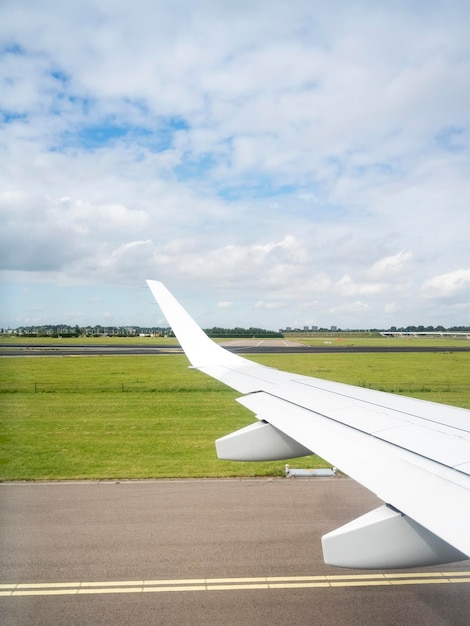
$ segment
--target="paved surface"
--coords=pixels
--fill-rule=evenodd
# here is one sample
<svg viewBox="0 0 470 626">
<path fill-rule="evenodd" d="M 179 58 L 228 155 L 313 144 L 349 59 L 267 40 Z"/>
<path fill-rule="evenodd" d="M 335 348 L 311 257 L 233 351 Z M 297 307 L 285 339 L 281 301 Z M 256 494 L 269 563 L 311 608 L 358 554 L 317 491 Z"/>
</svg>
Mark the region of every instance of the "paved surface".
<svg viewBox="0 0 470 626">
<path fill-rule="evenodd" d="M 405 577 L 392 572 L 342 570 L 324 565 L 321 556 L 320 535 L 379 505 L 375 497 L 348 478 L 292 479 L 259 480 L 154 481 L 107 483 L 0 484 L 1 563 L 0 620 L 1 625 L 154 624 L 245 626 L 264 624 L 329 625 L 467 625 L 470 612 L 470 562 L 406 572 Z"/>
<path fill-rule="evenodd" d="M 278 339 L 255 340 L 244 339 L 224 342 L 220 344 L 232 352 L 243 354 L 284 353 L 296 354 L 319 353 L 378 353 L 431 352 L 470 352 L 470 346 L 453 346 L 446 345 L 442 347 L 436 346 L 352 346 L 344 344 L 306 346 L 290 340 Z M 0 356 L 6 357 L 17 356 L 83 356 L 106 355 L 112 356 L 127 355 L 143 355 L 176 354 L 182 353 L 182 349 L 177 345 L 127 345 L 112 344 L 80 345 L 54 345 L 37 343 L 39 344 L 0 344 Z"/>
</svg>

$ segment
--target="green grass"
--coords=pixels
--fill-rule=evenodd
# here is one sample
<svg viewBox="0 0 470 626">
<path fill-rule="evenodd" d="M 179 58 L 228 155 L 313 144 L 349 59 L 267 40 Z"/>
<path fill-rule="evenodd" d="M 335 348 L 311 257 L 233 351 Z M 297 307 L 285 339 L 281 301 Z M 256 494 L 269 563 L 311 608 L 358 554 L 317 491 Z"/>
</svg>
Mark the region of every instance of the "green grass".
<svg viewBox="0 0 470 626">
<path fill-rule="evenodd" d="M 274 367 L 311 376 L 409 396 L 470 409 L 470 352 L 450 352 L 439 353 L 375 353 L 351 354 L 257 355 L 257 362 Z"/>
<path fill-rule="evenodd" d="M 411 348 L 416 347 L 432 347 L 447 348 L 450 350 L 455 347 L 469 347 L 469 340 L 463 338 L 441 337 L 368 337 L 352 336 L 337 337 L 324 335 L 316 337 L 299 335 L 293 335 L 285 337 L 309 346 L 316 346 L 336 348 L 339 347 L 401 347 Z"/>
<path fill-rule="evenodd" d="M 3 358 L 0 362 L 1 373 L 0 396 L 2 412 L 0 477 L 4 480 L 28 480 L 51 479 L 252 476 L 282 475 L 285 461 L 266 463 L 240 463 L 220 461 L 215 456 L 214 439 L 255 421 L 254 416 L 234 401 L 239 394 L 196 371 L 188 370 L 185 356 L 175 356 Z M 256 355 L 253 360 L 285 370 L 402 393 L 431 400 L 470 408 L 470 353 L 394 354 L 374 354 L 355 355 L 332 354 L 322 355 Z M 289 462 L 295 467 L 312 467 L 326 465 L 314 456 Z"/>
</svg>

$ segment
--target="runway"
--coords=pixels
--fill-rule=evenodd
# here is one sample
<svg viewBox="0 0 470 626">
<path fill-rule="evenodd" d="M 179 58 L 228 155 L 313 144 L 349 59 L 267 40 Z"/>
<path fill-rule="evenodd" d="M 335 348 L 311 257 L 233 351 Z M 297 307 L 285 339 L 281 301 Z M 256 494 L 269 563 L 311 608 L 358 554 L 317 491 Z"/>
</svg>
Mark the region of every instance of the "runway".
<svg viewBox="0 0 470 626">
<path fill-rule="evenodd" d="M 470 611 L 470 562 L 408 571 L 362 571 L 333 568 L 322 563 L 320 535 L 378 506 L 378 499 L 349 478 L 302 479 L 211 480 L 45 483 L 7 483 L 0 485 L 1 561 L 0 620 L 3 625 L 99 624 L 170 624 L 187 625 L 332 624 L 336 625 L 467 624 Z"/>
<path fill-rule="evenodd" d="M 399 353 L 466 352 L 470 352 L 470 342 L 468 346 L 419 346 L 415 345 L 407 346 L 356 346 L 344 344 L 323 344 L 308 346 L 290 340 L 276 339 L 258 340 L 245 339 L 225 341 L 220 344 L 229 351 L 240 354 L 272 354 L 276 353 L 295 354 L 332 354 L 344 353 L 348 354 L 367 353 Z M 0 344 L 0 357 L 25 356 L 31 357 L 38 356 L 123 356 L 184 354 L 179 345 L 171 344 L 145 345 L 113 344 L 94 344 L 73 345 L 43 344 Z"/>
</svg>

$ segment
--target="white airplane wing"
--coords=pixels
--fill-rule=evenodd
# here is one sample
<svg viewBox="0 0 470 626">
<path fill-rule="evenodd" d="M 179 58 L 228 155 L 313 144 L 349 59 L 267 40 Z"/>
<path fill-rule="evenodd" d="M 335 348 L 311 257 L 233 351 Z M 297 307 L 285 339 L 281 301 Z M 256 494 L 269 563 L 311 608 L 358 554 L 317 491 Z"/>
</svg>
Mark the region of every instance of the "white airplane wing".
<svg viewBox="0 0 470 626">
<path fill-rule="evenodd" d="M 376 494 L 387 504 L 321 537 L 325 562 L 334 565 L 361 568 L 404 568 L 457 561 L 470 558 L 470 411 L 449 406 L 284 372 L 260 365 L 227 351 L 210 340 L 161 282 L 146 281 L 193 367 L 245 394 L 238 401 L 256 414 L 259 422 L 216 440 L 218 458 L 248 461 L 284 459 L 316 453 Z"/>
</svg>

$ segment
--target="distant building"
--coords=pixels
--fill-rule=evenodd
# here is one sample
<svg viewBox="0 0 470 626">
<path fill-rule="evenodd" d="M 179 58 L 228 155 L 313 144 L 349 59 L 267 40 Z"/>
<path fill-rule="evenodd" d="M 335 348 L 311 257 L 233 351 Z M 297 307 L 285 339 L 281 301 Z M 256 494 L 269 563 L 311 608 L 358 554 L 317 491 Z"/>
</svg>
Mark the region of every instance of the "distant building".
<svg viewBox="0 0 470 626">
<path fill-rule="evenodd" d="M 337 331 L 337 327 L 336 325 L 332 325 L 330 329 L 332 330 L 330 331 Z"/>
</svg>

